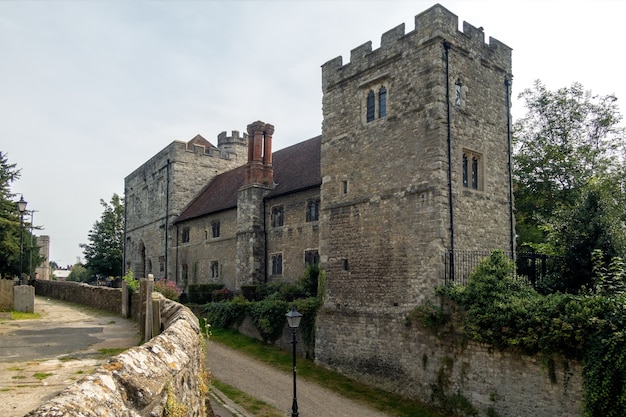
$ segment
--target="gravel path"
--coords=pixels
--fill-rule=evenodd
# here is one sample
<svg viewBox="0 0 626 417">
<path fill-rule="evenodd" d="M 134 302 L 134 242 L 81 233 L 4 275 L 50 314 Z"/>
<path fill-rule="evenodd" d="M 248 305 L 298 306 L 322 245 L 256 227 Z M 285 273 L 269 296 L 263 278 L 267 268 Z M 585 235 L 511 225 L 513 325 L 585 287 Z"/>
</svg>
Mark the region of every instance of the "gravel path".
<svg viewBox="0 0 626 417">
<path fill-rule="evenodd" d="M 286 416 L 291 415 L 293 388 L 293 374 L 278 371 L 271 367 L 215 342 L 210 341 L 207 351 L 207 364 L 212 374 L 215 378 L 275 407 L 284 411 Z M 299 378 L 297 382 L 297 394 L 299 417 L 388 417 L 385 414 L 340 396 L 329 390 L 318 385 Z"/>
</svg>

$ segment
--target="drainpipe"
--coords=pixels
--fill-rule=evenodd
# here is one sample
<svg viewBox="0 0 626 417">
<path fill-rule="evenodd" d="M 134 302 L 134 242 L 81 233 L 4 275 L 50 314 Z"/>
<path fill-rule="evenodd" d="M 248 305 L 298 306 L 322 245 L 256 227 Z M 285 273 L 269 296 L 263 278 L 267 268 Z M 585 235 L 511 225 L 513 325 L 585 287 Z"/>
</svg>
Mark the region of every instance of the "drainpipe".
<svg viewBox="0 0 626 417">
<path fill-rule="evenodd" d="M 269 266 L 268 257 L 268 234 L 267 230 L 266 207 L 266 201 L 268 201 L 264 198 L 262 199 L 263 211 L 263 225 L 264 247 L 264 282 L 267 283 L 268 281 L 268 264 Z"/>
<path fill-rule="evenodd" d="M 510 99 L 510 91 L 512 82 L 509 78 L 505 78 L 506 101 L 507 119 L 507 131 L 508 153 L 508 164 L 509 186 L 509 210 L 510 232 L 510 247 L 512 259 L 515 261 L 516 257 L 515 250 L 515 229 L 513 209 L 514 209 L 513 185 L 512 172 L 512 145 L 511 122 Z"/>
<path fill-rule="evenodd" d="M 178 264 L 179 260 L 179 246 L 178 242 L 179 238 L 179 227 L 177 223 L 176 226 L 176 235 L 175 237 L 176 241 L 175 248 L 176 246 L 175 263 L 175 272 L 174 270 L 175 277 L 175 281 L 178 285 L 178 272 L 179 268 Z M 186 292 L 186 287 L 185 290 Z"/>
<path fill-rule="evenodd" d="M 447 137 L 448 159 L 448 182 L 449 204 L 450 228 L 450 279 L 454 282 L 455 277 L 454 246 L 455 242 L 454 237 L 454 217 L 452 177 L 452 158 L 451 135 L 450 103 L 449 60 L 449 52 L 451 45 L 448 41 L 444 41 L 443 45 L 445 53 L 445 65 L 446 87 L 446 109 Z"/>
<path fill-rule="evenodd" d="M 127 237 L 127 209 L 128 203 L 126 200 L 126 196 L 128 195 L 127 190 L 125 187 L 124 204 L 124 225 L 123 244 L 122 275 L 123 278 L 126 274 L 126 253 L 127 249 L 126 245 Z"/>
<path fill-rule="evenodd" d="M 166 199 L 165 222 L 165 240 L 164 244 L 165 256 L 165 272 L 166 278 L 170 278 L 169 277 L 168 251 L 169 225 L 169 218 L 170 188 L 170 172 L 171 162 L 168 157 L 166 168 Z"/>
</svg>

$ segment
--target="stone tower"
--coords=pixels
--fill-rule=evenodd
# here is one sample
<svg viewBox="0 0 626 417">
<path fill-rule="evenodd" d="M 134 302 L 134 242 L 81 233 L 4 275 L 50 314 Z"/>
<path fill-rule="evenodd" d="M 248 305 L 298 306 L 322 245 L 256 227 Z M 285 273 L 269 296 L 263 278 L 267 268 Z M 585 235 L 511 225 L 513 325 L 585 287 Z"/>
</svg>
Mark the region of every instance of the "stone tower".
<svg viewBox="0 0 626 417">
<path fill-rule="evenodd" d="M 327 273 L 325 301 L 317 323 L 316 360 L 358 375 L 377 375 L 385 369 L 401 371 L 403 361 L 416 361 L 402 347 L 401 334 L 405 314 L 426 299 L 433 298 L 437 285 L 443 284 L 446 253 L 462 250 L 511 250 L 514 237 L 509 162 L 509 93 L 511 73 L 511 49 L 492 37 L 486 45 L 483 31 L 465 23 L 460 33 L 457 17 L 438 4 L 415 17 L 415 30 L 406 34 L 403 24 L 382 35 L 380 48 L 373 50 L 370 41 L 351 51 L 350 62 L 345 64 L 340 56 L 322 65 L 323 119 L 321 159 L 321 195 L 320 248 L 322 267 Z M 386 378 L 403 378 L 386 372 Z"/>
</svg>

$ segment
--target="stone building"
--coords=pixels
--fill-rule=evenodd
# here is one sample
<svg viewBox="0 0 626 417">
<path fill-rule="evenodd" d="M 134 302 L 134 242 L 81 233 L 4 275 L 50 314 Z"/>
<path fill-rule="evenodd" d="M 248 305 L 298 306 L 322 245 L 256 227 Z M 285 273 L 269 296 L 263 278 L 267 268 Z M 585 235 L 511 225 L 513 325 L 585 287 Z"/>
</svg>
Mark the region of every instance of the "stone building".
<svg viewBox="0 0 626 417">
<path fill-rule="evenodd" d="M 325 307 L 320 324 L 335 310 L 372 314 L 403 312 L 433 295 L 435 287 L 442 283 L 445 274 L 455 274 L 454 257 L 446 261 L 446 255 L 461 250 L 514 250 L 514 226 L 510 163 L 510 110 L 511 49 L 493 38 L 486 45 L 483 31 L 465 22 L 460 33 L 456 16 L 438 4 L 415 17 L 415 30 L 405 34 L 404 23 L 382 35 L 380 48 L 372 50 L 370 41 L 352 50 L 349 64 L 338 57 L 322 65 L 323 134 L 274 153 L 272 149 L 273 125 L 260 121 L 249 124 L 246 135 L 220 133 L 217 148 L 199 135 L 185 144 L 176 140 L 126 178 L 126 232 L 125 267 L 140 276 L 170 277 L 184 288 L 194 283 L 222 283 L 235 292 L 243 285 L 299 278 L 307 262 L 320 262 L 328 277 Z"/>
<path fill-rule="evenodd" d="M 455 254 L 460 251 L 501 249 L 513 253 L 515 232 L 510 157 L 511 48 L 493 38 L 486 44 L 483 30 L 464 22 L 459 32 L 458 17 L 438 4 L 416 16 L 414 30 L 407 33 L 403 24 L 383 34 L 379 48 L 373 51 L 371 41 L 352 50 L 348 64 L 340 56 L 322 65 L 323 117 L 322 135 L 272 153 L 274 126 L 260 121 L 252 123 L 226 159 L 190 151 L 185 144 L 173 144 L 126 179 L 127 201 L 126 266 L 155 273 L 154 263 L 167 264 L 167 274 L 184 287 L 194 283 L 222 283 L 235 292 L 247 284 L 298 279 L 307 263 L 319 262 L 327 277 L 323 304 L 316 321 L 315 361 L 358 379 L 407 396 L 428 399 L 445 362 L 450 385 L 460 394 L 469 375 L 473 380 L 472 402 L 487 408 L 491 392 L 508 390 L 513 393 L 503 415 L 516 415 L 514 410 L 527 410 L 532 416 L 532 398 L 550 390 L 563 397 L 545 406 L 548 411 L 573 407 L 564 388 L 560 394 L 539 376 L 527 395 L 516 392 L 510 381 L 524 382 L 538 370 L 526 362 L 509 366 L 509 358 L 496 357 L 482 348 L 459 351 L 427 333 L 406 329 L 407 314 L 422 302 L 435 299 L 435 288 L 457 273 Z M 168 150 L 175 145 L 188 157 L 181 165 L 177 183 L 167 181 L 175 157 Z M 229 162 L 218 166 L 213 162 L 197 165 L 206 159 Z M 168 202 L 157 196 L 168 194 Z"/>
<path fill-rule="evenodd" d="M 317 263 L 319 259 L 320 159 L 320 136 L 271 153 L 273 126 L 259 121 L 248 126 L 248 160 L 245 165 L 218 175 L 203 189 L 174 222 L 177 239 L 175 246 L 179 285 L 185 289 L 189 284 L 204 283 L 221 283 L 231 290 L 240 290 L 242 285 L 255 284 L 271 281 L 292 281 L 300 277 L 307 263 Z"/>
<path fill-rule="evenodd" d="M 187 142 L 174 141 L 125 178 L 125 226 L 124 271 L 132 270 L 136 277 L 144 277 L 151 273 L 157 278 L 176 277 L 175 249 L 176 237 L 173 222 L 203 187 L 215 176 L 245 163 L 247 150 L 247 139 L 245 135 L 241 136 L 238 131 L 233 131 L 230 137 L 223 131 L 218 137 L 218 145 L 215 146 L 199 135 Z"/>
<path fill-rule="evenodd" d="M 381 346 L 369 346 L 361 342 L 373 329 L 369 324 L 388 314 L 388 326 L 374 328 L 381 334 L 373 340 L 386 340 L 385 332 L 409 310 L 433 295 L 445 274 L 444 256 L 452 250 L 513 250 L 514 232 L 510 165 L 509 90 L 511 75 L 511 49 L 493 38 L 486 45 L 483 31 L 463 22 L 463 32 L 459 32 L 457 17 L 438 4 L 415 17 L 415 30 L 405 34 L 404 23 L 382 35 L 380 48 L 372 50 L 370 41 L 351 51 L 350 62 L 344 65 L 340 56 L 322 65 L 323 119 L 321 162 L 322 185 L 321 189 L 320 250 L 322 267 L 327 273 L 327 293 L 316 336 L 321 341 L 315 355 L 320 361 L 340 364 L 354 361 L 355 354 L 364 358 L 376 356 Z M 345 327 L 353 328 L 350 346 L 346 346 Z M 349 327 L 341 317 L 359 322 Z"/>
</svg>

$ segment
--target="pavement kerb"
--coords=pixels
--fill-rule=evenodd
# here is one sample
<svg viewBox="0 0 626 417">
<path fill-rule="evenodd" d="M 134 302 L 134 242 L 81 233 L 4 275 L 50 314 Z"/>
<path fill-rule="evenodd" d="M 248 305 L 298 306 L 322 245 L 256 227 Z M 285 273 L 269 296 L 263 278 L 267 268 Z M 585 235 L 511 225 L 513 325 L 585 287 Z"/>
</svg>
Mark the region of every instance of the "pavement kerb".
<svg viewBox="0 0 626 417">
<path fill-rule="evenodd" d="M 210 394 L 212 398 L 235 417 L 255 417 L 251 414 L 250 414 L 231 400 L 224 394 L 219 390 L 215 387 L 213 385 L 210 389 Z"/>
</svg>

